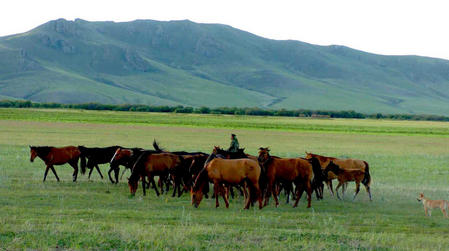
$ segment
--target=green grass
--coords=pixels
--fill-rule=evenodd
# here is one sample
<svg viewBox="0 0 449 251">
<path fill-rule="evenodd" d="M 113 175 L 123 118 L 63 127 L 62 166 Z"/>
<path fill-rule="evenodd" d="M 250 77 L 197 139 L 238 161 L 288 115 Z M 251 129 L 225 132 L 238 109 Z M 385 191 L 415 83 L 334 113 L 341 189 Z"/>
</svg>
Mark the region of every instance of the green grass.
<svg viewBox="0 0 449 251">
<path fill-rule="evenodd" d="M 359 120 L 319 120 L 253 117 L 76 111 L 0 109 L 0 249 L 94 249 L 259 249 L 368 250 L 445 250 L 449 245 L 449 220 L 443 219 L 441 212 L 434 210 L 432 218 L 424 217 L 422 206 L 415 199 L 422 190 L 429 198 L 448 199 L 449 156 L 448 123 Z M 373 180 L 372 188 L 374 201 L 370 203 L 364 189 L 353 203 L 350 199 L 354 187 L 351 183 L 344 202 L 334 199 L 325 190 L 325 201 L 312 201 L 312 209 L 307 209 L 303 199 L 297 209 L 285 204 L 284 196 L 278 209 L 271 204 L 263 209 L 242 210 L 243 202 L 241 198 L 232 199 L 229 209 L 215 208 L 213 200 L 204 200 L 198 209 L 192 208 L 188 194 L 176 199 L 165 195 L 158 197 L 152 192 L 144 198 L 139 187 L 136 198 L 130 198 L 125 180 L 114 186 L 93 173 L 93 181 L 87 181 L 87 176 L 80 176 L 77 183 L 71 182 L 72 169 L 67 165 L 55 167 L 62 182 L 57 183 L 51 172 L 43 184 L 44 163 L 40 160 L 30 163 L 28 145 L 68 145 L 105 146 L 115 144 L 150 148 L 153 138 L 159 139 L 162 146 L 170 150 L 197 150 L 209 152 L 213 145 L 228 146 L 230 132 L 236 133 L 242 146 L 255 155 L 259 146 L 270 146 L 274 154 L 282 156 L 302 156 L 305 150 L 335 156 L 361 158 L 370 163 Z M 109 168 L 102 166 L 103 175 Z"/>
</svg>

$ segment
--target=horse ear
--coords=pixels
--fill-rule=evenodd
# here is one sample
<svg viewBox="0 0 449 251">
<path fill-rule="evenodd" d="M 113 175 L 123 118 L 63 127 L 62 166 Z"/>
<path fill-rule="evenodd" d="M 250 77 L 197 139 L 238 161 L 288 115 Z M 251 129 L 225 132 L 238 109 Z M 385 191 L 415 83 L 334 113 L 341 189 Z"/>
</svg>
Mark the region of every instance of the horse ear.
<svg viewBox="0 0 449 251">
<path fill-rule="evenodd" d="M 30 150 L 32 147 L 30 144 L 29 146 Z"/>
</svg>

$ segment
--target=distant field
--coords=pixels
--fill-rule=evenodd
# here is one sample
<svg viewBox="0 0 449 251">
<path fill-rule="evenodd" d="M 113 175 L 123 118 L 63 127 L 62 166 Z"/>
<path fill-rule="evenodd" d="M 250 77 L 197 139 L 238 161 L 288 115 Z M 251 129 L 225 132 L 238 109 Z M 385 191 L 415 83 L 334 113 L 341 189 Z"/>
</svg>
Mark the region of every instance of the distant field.
<svg viewBox="0 0 449 251">
<path fill-rule="evenodd" d="M 415 200 L 421 190 L 430 198 L 448 199 L 449 155 L 449 123 L 371 120 L 321 120 L 290 118 L 170 114 L 57 110 L 0 109 L 0 249 L 51 249 L 55 248 L 76 249 L 180 249 L 188 250 L 207 249 L 294 249 L 357 249 L 366 250 L 419 249 L 446 250 L 449 245 L 449 220 L 443 218 L 441 212 L 435 210 L 431 218 L 424 217 L 422 206 Z M 66 165 L 55 168 L 62 181 L 58 184 L 50 172 L 46 182 L 42 183 L 44 164 L 40 159 L 30 164 L 28 145 L 69 145 L 104 146 L 111 145 L 136 146 L 149 148 L 154 137 L 168 150 L 197 150 L 210 152 L 214 145 L 228 146 L 230 132 L 236 133 L 242 146 L 255 155 L 259 146 L 270 146 L 274 154 L 282 156 L 302 156 L 305 150 L 334 156 L 360 158 L 369 162 L 372 172 L 373 203 L 369 201 L 363 188 L 355 202 L 350 200 L 354 187 L 351 183 L 345 201 L 338 201 L 326 191 L 324 201 L 312 201 L 312 209 L 307 209 L 303 200 L 297 209 L 286 204 L 283 196 L 280 208 L 275 208 L 272 203 L 262 210 L 254 209 L 244 212 L 242 198 L 231 200 L 230 209 L 215 209 L 213 200 L 204 200 L 198 209 L 192 208 L 188 194 L 176 199 L 166 196 L 156 197 L 153 191 L 144 198 L 139 187 L 136 198 L 131 198 L 124 178 L 119 185 L 113 185 L 93 174 L 93 181 L 87 181 L 87 176 L 81 176 L 76 184 L 71 182 L 72 169 Z M 107 173 L 108 167 L 102 166 L 103 175 Z"/>
<path fill-rule="evenodd" d="M 23 120 L 57 122 L 78 122 L 112 124 L 154 125 L 218 128 L 266 129 L 272 130 L 293 131 L 331 132 L 391 134 L 430 135 L 449 136 L 449 123 L 443 122 L 417 121 L 384 120 L 362 119 L 322 119 L 283 117 L 216 115 L 161 113 L 126 112 L 106 111 L 70 110 L 38 109 L 20 109 L 0 108 L 0 120 Z"/>
</svg>

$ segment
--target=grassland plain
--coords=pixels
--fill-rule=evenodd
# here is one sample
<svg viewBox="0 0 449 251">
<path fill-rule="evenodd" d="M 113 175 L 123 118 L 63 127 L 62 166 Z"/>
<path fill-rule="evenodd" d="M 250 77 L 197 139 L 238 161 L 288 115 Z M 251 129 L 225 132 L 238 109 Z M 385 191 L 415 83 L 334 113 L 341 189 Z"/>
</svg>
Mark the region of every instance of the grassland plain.
<svg viewBox="0 0 449 251">
<path fill-rule="evenodd" d="M 318 120 L 287 118 L 109 112 L 85 111 L 0 109 L 0 248 L 7 250 L 28 248 L 35 249 L 180 249 L 190 250 L 203 249 L 319 249 L 402 250 L 412 249 L 443 250 L 449 248 L 449 220 L 443 218 L 440 212 L 434 210 L 432 218 L 424 217 L 422 206 L 415 200 L 421 190 L 430 198 L 448 199 L 449 155 L 449 123 L 370 120 Z M 373 203 L 369 201 L 364 190 L 353 203 L 348 194 L 344 201 L 338 201 L 326 191 L 324 201 L 312 201 L 312 209 L 306 209 L 303 201 L 297 209 L 283 203 L 278 209 L 271 204 L 263 209 L 242 210 L 243 203 L 241 198 L 232 199 L 230 209 L 215 208 L 212 200 L 204 200 L 198 209 L 192 208 L 188 194 L 176 199 L 165 195 L 157 198 L 152 190 L 148 196 L 143 197 L 139 188 L 136 198 L 130 198 L 125 179 L 119 185 L 113 185 L 93 174 L 93 181 L 87 181 L 87 177 L 81 176 L 76 184 L 70 181 L 72 168 L 66 165 L 55 168 L 62 180 L 59 184 L 50 173 L 46 183 L 42 183 L 44 164 L 39 160 L 30 164 L 28 145 L 69 145 L 104 146 L 116 144 L 149 148 L 154 137 L 168 150 L 197 150 L 209 152 L 213 145 L 228 145 L 230 132 L 236 132 L 242 146 L 255 155 L 259 146 L 271 146 L 273 154 L 287 157 L 302 156 L 305 150 L 334 156 L 360 158 L 369 162 L 372 172 Z M 354 185 L 350 184 L 349 189 L 351 195 Z M 109 169 L 103 166 L 103 174 Z"/>
</svg>

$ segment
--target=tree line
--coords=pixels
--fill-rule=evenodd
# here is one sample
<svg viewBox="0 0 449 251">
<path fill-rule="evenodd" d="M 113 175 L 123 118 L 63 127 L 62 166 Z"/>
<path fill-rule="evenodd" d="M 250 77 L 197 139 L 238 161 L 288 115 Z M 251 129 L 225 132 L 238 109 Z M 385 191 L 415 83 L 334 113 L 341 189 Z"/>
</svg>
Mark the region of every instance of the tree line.
<svg viewBox="0 0 449 251">
<path fill-rule="evenodd" d="M 0 100 L 0 107 L 5 108 L 40 108 L 98 110 L 123 111 L 146 112 L 181 113 L 216 114 L 242 115 L 265 116 L 307 117 L 328 118 L 351 118 L 362 119 L 366 118 L 377 119 L 412 120 L 441 121 L 449 121 L 449 117 L 437 115 L 415 114 L 384 114 L 382 113 L 368 114 L 357 112 L 352 110 L 348 111 L 335 111 L 321 110 L 299 109 L 292 110 L 282 109 L 243 108 L 237 107 L 218 107 L 214 108 L 206 107 L 164 106 L 143 105 L 121 104 L 106 104 L 92 103 L 72 104 L 50 103 L 42 103 L 19 100 Z"/>
</svg>

